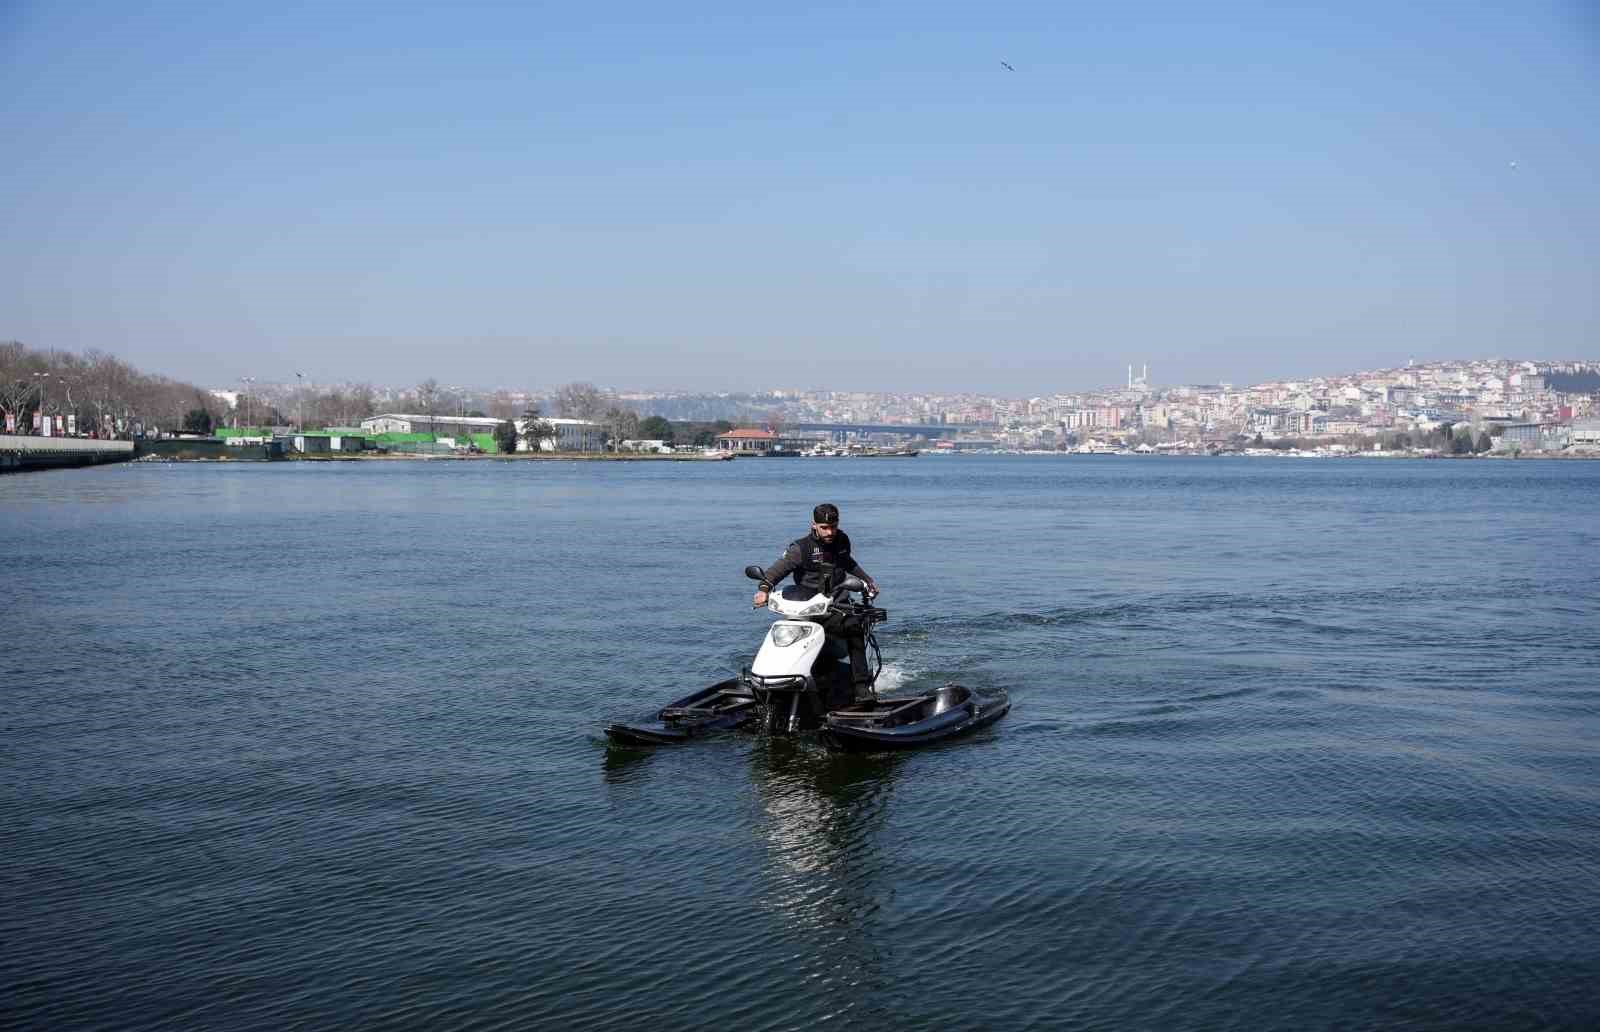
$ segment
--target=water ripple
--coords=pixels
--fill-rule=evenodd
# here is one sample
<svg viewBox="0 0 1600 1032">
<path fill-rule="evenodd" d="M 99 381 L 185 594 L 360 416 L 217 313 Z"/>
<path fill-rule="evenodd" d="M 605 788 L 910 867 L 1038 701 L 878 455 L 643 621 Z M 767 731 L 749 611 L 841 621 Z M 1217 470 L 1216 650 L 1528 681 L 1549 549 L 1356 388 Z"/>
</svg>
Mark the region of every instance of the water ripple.
<svg viewBox="0 0 1600 1032">
<path fill-rule="evenodd" d="M 1042 462 L 965 458 L 931 462 L 702 465 L 387 463 L 332 468 L 136 468 L 0 480 L 9 594 L 0 664 L 1 979 L 7 1027 L 816 1028 L 1596 1028 L 1600 974 L 1600 763 L 1600 600 L 1587 564 L 1600 466 L 1455 463 Z M 893 683 L 907 689 L 949 681 L 1009 689 L 1016 707 L 1006 721 L 961 743 L 904 756 L 848 757 L 735 732 L 660 751 L 610 749 L 598 729 L 721 678 L 748 661 L 766 626 L 737 570 L 797 534 L 815 497 L 838 498 L 892 616 L 880 634 Z M 582 591 L 599 569 L 628 579 L 599 602 Z"/>
</svg>

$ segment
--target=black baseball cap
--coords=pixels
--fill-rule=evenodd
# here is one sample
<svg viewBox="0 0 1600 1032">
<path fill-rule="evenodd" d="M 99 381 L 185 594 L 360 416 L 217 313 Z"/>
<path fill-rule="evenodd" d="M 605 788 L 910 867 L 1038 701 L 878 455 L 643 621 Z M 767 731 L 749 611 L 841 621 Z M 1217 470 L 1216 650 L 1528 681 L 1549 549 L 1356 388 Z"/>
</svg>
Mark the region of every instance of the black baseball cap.
<svg viewBox="0 0 1600 1032">
<path fill-rule="evenodd" d="M 823 525 L 837 525 L 839 521 L 839 511 L 836 505 L 829 503 L 821 503 L 813 509 L 813 522 Z"/>
</svg>

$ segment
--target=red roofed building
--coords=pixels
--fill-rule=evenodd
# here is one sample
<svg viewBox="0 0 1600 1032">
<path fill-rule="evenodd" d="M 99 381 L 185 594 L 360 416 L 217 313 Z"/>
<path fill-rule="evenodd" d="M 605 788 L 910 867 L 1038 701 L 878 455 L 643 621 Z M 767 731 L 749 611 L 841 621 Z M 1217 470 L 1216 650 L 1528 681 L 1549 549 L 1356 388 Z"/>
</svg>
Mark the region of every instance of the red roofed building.
<svg viewBox="0 0 1600 1032">
<path fill-rule="evenodd" d="M 765 429 L 741 427 L 720 435 L 716 439 L 717 450 L 749 455 L 765 455 L 772 449 L 779 436 L 772 431 Z"/>
</svg>

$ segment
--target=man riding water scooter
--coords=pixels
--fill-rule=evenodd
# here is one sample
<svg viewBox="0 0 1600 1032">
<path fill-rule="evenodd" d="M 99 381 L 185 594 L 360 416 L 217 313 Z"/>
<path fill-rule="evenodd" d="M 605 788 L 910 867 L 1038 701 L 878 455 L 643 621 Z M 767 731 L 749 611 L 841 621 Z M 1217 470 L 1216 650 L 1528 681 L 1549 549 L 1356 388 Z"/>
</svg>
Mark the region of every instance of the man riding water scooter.
<svg viewBox="0 0 1600 1032">
<path fill-rule="evenodd" d="M 758 608 L 767 604 L 769 592 L 785 577 L 793 572 L 796 584 L 809 593 L 833 596 L 839 591 L 839 584 L 846 575 L 858 578 L 866 584 L 868 600 L 878 593 L 876 583 L 853 559 L 848 535 L 838 528 L 839 509 L 831 503 L 821 503 L 814 508 L 810 534 L 791 543 L 777 562 L 763 572 L 759 588 L 753 598 L 753 605 Z M 828 637 L 844 641 L 848 654 L 854 702 L 873 700 L 873 676 L 866 657 L 867 625 L 857 616 L 836 612 L 820 623 Z"/>
</svg>

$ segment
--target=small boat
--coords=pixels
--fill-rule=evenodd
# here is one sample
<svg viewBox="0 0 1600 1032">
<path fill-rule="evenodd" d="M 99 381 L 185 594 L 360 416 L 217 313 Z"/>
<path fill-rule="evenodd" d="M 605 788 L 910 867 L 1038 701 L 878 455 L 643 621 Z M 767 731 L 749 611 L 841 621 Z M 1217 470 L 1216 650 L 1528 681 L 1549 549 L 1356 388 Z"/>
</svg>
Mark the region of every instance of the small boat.
<svg viewBox="0 0 1600 1032">
<path fill-rule="evenodd" d="M 889 698 L 827 713 L 819 733 L 830 746 L 847 751 L 883 751 L 919 747 L 962 735 L 992 723 L 1004 715 L 1010 708 L 1009 694 L 1001 690 L 981 695 L 963 686 L 951 684 L 930 693 L 913 697 Z"/>
<path fill-rule="evenodd" d="M 719 682 L 666 706 L 658 712 L 654 723 L 634 725 L 615 723 L 606 726 L 605 732 L 612 741 L 632 745 L 650 745 L 678 743 L 711 731 L 735 728 L 756 716 L 756 699 L 736 678 Z"/>
</svg>

